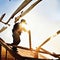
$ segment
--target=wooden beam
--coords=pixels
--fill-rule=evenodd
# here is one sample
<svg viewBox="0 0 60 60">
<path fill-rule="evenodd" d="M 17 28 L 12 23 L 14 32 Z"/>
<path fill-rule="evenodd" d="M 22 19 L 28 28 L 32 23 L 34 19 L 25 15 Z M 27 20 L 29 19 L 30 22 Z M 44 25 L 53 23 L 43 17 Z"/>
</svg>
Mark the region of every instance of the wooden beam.
<svg viewBox="0 0 60 60">
<path fill-rule="evenodd" d="M 37 52 L 39 53 L 48 54 L 54 57 L 59 58 L 60 54 L 54 54 L 50 52 L 43 48 L 42 47 L 40 51 Z M 28 48 L 20 46 L 12 45 L 8 43 L 7 44 L 7 45 L 12 46 L 14 46 L 21 49 L 30 50 L 30 48 Z M 37 50 L 32 49 L 32 51 L 36 51 Z M 42 50 L 42 51 L 41 52 L 41 50 Z"/>
<path fill-rule="evenodd" d="M 0 43 L 6 50 L 7 48 L 7 52 L 8 50 L 10 54 L 14 57 L 19 60 L 22 60 L 22 56 L 15 52 L 3 41 L 2 40 L 0 37 Z"/>
<path fill-rule="evenodd" d="M 35 7 L 38 3 L 42 1 L 43 0 L 37 0 L 36 2 L 31 5 L 28 9 L 23 12 L 22 13 L 22 14 L 16 17 L 15 23 L 22 17 L 25 15 Z"/>
<path fill-rule="evenodd" d="M 18 53 L 13 51 L 4 41 L 0 38 L 0 43 L 6 50 L 7 48 L 7 52 L 8 50 L 10 54 L 18 60 L 22 60 L 26 59 L 31 60 L 31 59 L 35 60 L 39 60 L 41 59 L 31 57 L 27 57 L 19 55 Z"/>
<path fill-rule="evenodd" d="M 32 45 L 31 42 L 32 44 L 31 39 L 31 31 L 29 31 L 29 45 L 30 49 L 32 49 Z"/>
<path fill-rule="evenodd" d="M 9 21 L 20 11 L 33 0 L 25 0 L 14 12 L 11 16 L 6 23 L 7 25 Z"/>
<path fill-rule="evenodd" d="M 5 12 L 0 18 L 0 23 L 6 14 Z"/>
<path fill-rule="evenodd" d="M 51 38 L 57 36 L 59 33 L 60 35 L 60 30 L 58 30 L 55 34 L 46 39 L 41 45 L 36 48 L 36 51 L 39 51 L 41 47 L 47 43 L 49 41 L 50 41 Z"/>
<path fill-rule="evenodd" d="M 1 51 L 2 53 L 1 43 L 0 45 L 0 60 L 1 60 L 1 55 L 2 57 Z"/>
</svg>

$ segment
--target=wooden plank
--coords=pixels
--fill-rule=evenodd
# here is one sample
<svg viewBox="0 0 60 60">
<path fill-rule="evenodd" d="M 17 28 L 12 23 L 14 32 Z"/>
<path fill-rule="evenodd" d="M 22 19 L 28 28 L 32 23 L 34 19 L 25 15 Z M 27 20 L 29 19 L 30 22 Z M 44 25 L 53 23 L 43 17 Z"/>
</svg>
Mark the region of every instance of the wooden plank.
<svg viewBox="0 0 60 60">
<path fill-rule="evenodd" d="M 25 0 L 14 12 L 11 16 L 6 23 L 7 25 L 9 21 L 20 11 L 33 0 Z"/>
<path fill-rule="evenodd" d="M 3 27 L 0 29 L 0 33 L 7 29 L 7 27 Z"/>
<path fill-rule="evenodd" d="M 36 51 L 39 51 L 41 47 L 47 43 L 49 40 L 50 42 L 51 37 L 54 37 L 58 35 L 59 33 L 60 35 L 60 30 L 58 30 L 55 34 L 46 39 L 41 45 L 37 47 Z"/>
<path fill-rule="evenodd" d="M 21 59 L 22 60 L 22 56 L 21 56 L 17 53 L 12 50 L 4 41 L 2 41 L 1 37 L 0 40 L 0 44 L 6 49 L 7 49 L 12 56 L 19 60 Z"/>
<path fill-rule="evenodd" d="M 40 51 L 37 52 L 40 53 L 47 54 L 52 56 L 56 58 L 59 58 L 60 54 L 54 54 L 50 52 L 43 48 L 42 47 Z M 13 45 L 13 47 L 14 46 L 21 49 L 30 50 L 30 48 L 28 48 L 20 46 Z M 37 51 L 33 49 L 30 51 L 35 51 L 35 52 Z M 12 46 L 12 45 L 7 43 L 9 46 Z M 41 52 L 41 50 L 42 50 L 42 51 Z M 35 57 L 36 59 L 36 56 Z"/>
<path fill-rule="evenodd" d="M 29 30 L 29 43 L 30 51 L 32 49 L 31 38 L 31 32 Z"/>
<path fill-rule="evenodd" d="M 15 23 L 22 17 L 28 13 L 30 11 L 41 1 L 43 0 L 37 0 L 36 2 L 31 5 L 28 9 L 23 12 L 22 13 L 22 14 L 16 17 Z"/>
<path fill-rule="evenodd" d="M 25 57 L 20 55 L 16 52 L 15 52 L 3 41 L 0 37 L 0 43 L 6 50 L 7 48 L 7 52 L 8 50 L 10 54 L 18 60 L 22 60 L 26 59 L 31 60 L 31 59 L 36 60 L 38 59 L 39 60 L 41 59 L 30 57 Z"/>
<path fill-rule="evenodd" d="M 1 43 L 0 45 L 0 60 L 1 60 L 1 55 L 2 57 L 1 50 L 2 52 Z"/>
<path fill-rule="evenodd" d="M 0 18 L 0 23 L 6 14 L 5 12 Z"/>
</svg>

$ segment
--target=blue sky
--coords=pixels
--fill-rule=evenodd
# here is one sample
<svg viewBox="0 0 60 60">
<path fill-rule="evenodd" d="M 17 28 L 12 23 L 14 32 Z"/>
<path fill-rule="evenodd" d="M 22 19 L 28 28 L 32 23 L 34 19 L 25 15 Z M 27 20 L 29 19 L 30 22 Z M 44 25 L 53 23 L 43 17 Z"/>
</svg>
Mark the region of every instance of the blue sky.
<svg viewBox="0 0 60 60">
<path fill-rule="evenodd" d="M 50 0 L 44 0 L 40 3 L 42 4 L 38 4 L 41 5 L 39 7 L 39 9 L 40 7 L 39 12 L 45 16 L 48 16 L 49 20 L 51 16 L 51 21 L 52 19 L 55 20 L 60 20 L 59 15 L 60 15 L 60 11 L 58 10 L 60 10 L 60 6 L 59 2 L 60 2 L 59 0 L 52 0 L 54 1 Z M 1 7 L 0 11 L 0 15 L 3 15 L 1 14 L 6 13 L 6 16 L 9 16 L 4 19 L 8 19 L 11 15 L 13 11 L 14 12 L 16 8 L 20 5 L 23 0 L 18 1 L 20 0 L 11 0 L 10 2 L 7 0 L 0 0 L 0 9 Z M 33 1 L 34 1 L 35 0 L 33 0 Z M 13 7 L 14 7 L 14 8 L 13 9 Z M 38 8 L 38 7 L 37 6 L 37 8 Z M 10 15 L 10 13 L 11 13 L 11 14 Z"/>
<path fill-rule="evenodd" d="M 24 20 L 25 18 L 27 22 L 31 29 L 32 39 L 32 46 L 36 48 L 36 46 L 38 46 L 45 40 L 50 36 L 52 35 L 59 30 L 60 30 L 60 0 L 42 0 L 38 5 L 33 8 L 30 12 L 20 19 L 24 18 Z M 23 1 L 24 0 L 11 0 L 10 2 L 7 0 L 0 0 L 0 16 L 4 13 L 6 13 L 6 15 L 3 20 L 5 21 L 9 20 L 8 19 L 17 8 Z M 44 47 L 44 48 L 53 52 L 53 51 L 57 53 L 60 53 L 60 47 L 59 46 L 60 42 L 59 44 L 60 40 L 59 42 L 60 38 L 60 35 L 56 36 L 56 37 L 51 39 L 51 41 L 47 43 Z M 14 23 L 14 17 L 10 22 L 11 26 L 9 27 L 7 26 L 8 28 L 4 31 L 5 32 L 0 33 L 0 37 L 4 39 L 6 42 L 11 43 L 12 43 L 12 39 L 13 41 L 12 36 L 12 32 L 11 31 L 13 27 Z M 26 48 L 28 44 L 27 45 L 25 43 L 29 43 L 27 41 L 25 42 L 23 38 L 22 41 L 20 44 L 20 45 L 25 46 L 26 45 Z M 1 29 L 4 25 L 5 26 L 7 25 L 5 25 L 0 22 L 0 27 Z M 31 0 L 33 1 L 29 4 L 34 3 L 35 0 Z M 20 37 L 23 37 L 23 33 L 22 36 Z M 17 13 L 16 17 L 18 15 Z M 28 8 L 27 6 L 26 8 Z M 34 44 L 35 42 L 35 46 Z M 24 9 L 23 10 L 24 12 Z"/>
<path fill-rule="evenodd" d="M 9 2 L 9 0 L 0 0 L 0 9 L 1 7 L 0 11 L 0 15 L 3 15 L 1 14 L 6 13 L 6 15 L 5 19 L 8 19 L 12 14 L 12 12 L 16 11 L 14 10 L 18 8 L 17 7 L 21 4 L 23 0 L 18 1 L 20 0 L 13 0 Z"/>
</svg>

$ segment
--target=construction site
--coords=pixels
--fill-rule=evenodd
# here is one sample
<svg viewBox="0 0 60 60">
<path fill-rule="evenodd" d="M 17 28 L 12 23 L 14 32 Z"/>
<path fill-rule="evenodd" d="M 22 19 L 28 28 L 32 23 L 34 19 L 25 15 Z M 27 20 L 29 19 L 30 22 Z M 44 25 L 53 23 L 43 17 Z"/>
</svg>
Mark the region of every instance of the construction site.
<svg viewBox="0 0 60 60">
<path fill-rule="evenodd" d="M 60 52 L 60 46 L 59 45 L 60 44 L 60 41 L 59 41 L 60 40 L 60 21 L 57 22 L 57 21 L 54 23 L 54 21 L 51 22 L 50 20 L 48 23 L 46 22 L 49 18 L 45 17 L 43 18 L 44 15 L 43 15 L 44 12 L 43 12 L 43 10 L 41 10 L 42 12 L 40 12 L 40 10 L 39 9 L 43 9 L 43 5 L 44 7 L 47 8 L 47 7 L 50 8 L 50 7 L 48 7 L 49 4 L 45 2 L 47 2 L 47 0 L 45 1 L 44 0 L 21 0 L 21 1 L 18 0 L 16 2 L 14 0 L 8 0 L 8 2 L 6 0 L 4 4 L 7 2 L 7 4 L 6 4 L 5 8 L 3 6 L 5 5 L 3 5 L 3 6 L 1 5 L 4 8 L 3 11 L 0 13 L 1 16 L 0 16 L 0 60 L 43 60 L 44 59 L 44 60 L 54 60 L 54 59 L 58 59 L 59 60 L 60 59 L 60 53 L 59 53 Z M 13 45 L 11 44 L 13 40 L 12 38 L 12 32 L 11 32 L 14 25 L 14 24 L 16 24 L 16 23 L 21 21 L 21 19 L 26 19 L 27 21 L 29 28 L 26 27 L 27 30 L 29 30 L 28 34 L 26 32 L 22 32 L 21 36 L 20 36 L 21 41 L 19 45 L 15 45 L 13 44 Z M 16 47 L 17 48 L 17 52 L 16 51 L 12 50 L 12 47 Z M 13 4 L 17 4 L 15 6 L 11 8 L 11 7 Z M 6 15 L 11 14 L 7 17 Z M 3 2 L 4 0 L 3 1 L 1 0 L 0 2 Z M 5 12 L 5 10 L 8 11 L 8 12 Z M 44 21 L 44 18 L 46 18 L 45 21 Z M 9 4 L 11 4 L 11 6 L 9 6 Z M 47 4 L 45 5 L 44 2 Z M 51 16 L 49 15 L 52 20 Z M 41 13 L 42 15 L 39 14 Z M 47 5 L 47 7 L 45 7 Z M 10 7 L 11 9 L 9 9 Z M 3 14 L 2 12 L 4 12 Z M 9 12 L 12 11 L 12 12 Z M 15 9 L 13 10 L 13 9 Z M 48 12 L 46 14 L 47 14 Z M 37 22 L 37 21 L 39 21 Z M 42 23 L 42 22 L 44 22 Z M 49 24 L 49 23 L 51 23 Z M 44 25 L 44 24 L 46 24 Z M 48 28 L 46 29 L 46 28 Z M 7 5 L 8 5 L 8 6 Z M 7 6 L 7 7 L 6 7 Z M 6 9 L 5 8 L 6 8 Z M 13 8 L 13 9 L 12 9 Z M 1 10 L 2 10 L 2 9 Z M 5 10 L 4 9 L 5 9 Z M 7 10 L 6 9 L 7 9 Z M 9 9 L 9 10 L 8 9 Z M 45 11 L 46 11 L 46 10 Z M 55 17 L 54 17 L 55 18 Z M 47 19 L 47 20 L 46 19 Z M 42 21 L 43 20 L 43 21 Z M 24 26 L 25 27 L 25 26 Z M 58 42 L 57 41 L 58 41 Z"/>
</svg>

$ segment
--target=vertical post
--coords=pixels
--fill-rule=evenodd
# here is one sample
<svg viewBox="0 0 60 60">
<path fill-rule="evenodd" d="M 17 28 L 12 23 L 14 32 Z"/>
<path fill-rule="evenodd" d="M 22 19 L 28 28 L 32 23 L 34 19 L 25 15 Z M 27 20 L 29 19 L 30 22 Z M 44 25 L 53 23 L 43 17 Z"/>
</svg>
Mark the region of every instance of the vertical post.
<svg viewBox="0 0 60 60">
<path fill-rule="evenodd" d="M 14 59 L 16 60 L 16 58 Z"/>
<path fill-rule="evenodd" d="M 32 48 L 32 47 L 31 44 L 32 46 L 31 41 L 31 33 L 29 29 L 29 46 L 31 50 Z"/>
<path fill-rule="evenodd" d="M 38 51 L 35 51 L 35 53 L 34 58 L 38 58 Z"/>
<path fill-rule="evenodd" d="M 5 60 L 7 60 L 7 50 L 6 48 L 6 53 Z"/>
<path fill-rule="evenodd" d="M 0 60 L 1 60 L 1 52 L 2 48 L 1 47 L 1 43 L 0 46 Z"/>
</svg>

